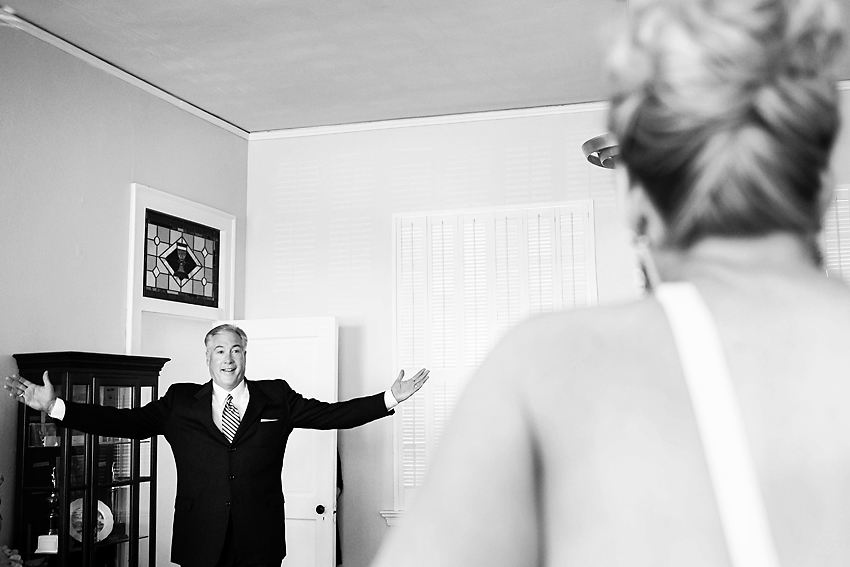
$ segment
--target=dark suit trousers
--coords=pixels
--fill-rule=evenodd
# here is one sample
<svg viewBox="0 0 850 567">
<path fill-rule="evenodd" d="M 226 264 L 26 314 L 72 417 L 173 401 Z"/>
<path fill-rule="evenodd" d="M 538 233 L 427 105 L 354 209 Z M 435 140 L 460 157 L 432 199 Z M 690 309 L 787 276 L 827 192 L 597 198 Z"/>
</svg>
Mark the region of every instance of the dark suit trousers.
<svg viewBox="0 0 850 567">
<path fill-rule="evenodd" d="M 215 567 L 280 567 L 279 563 L 271 564 L 251 564 L 245 563 L 239 559 L 239 555 L 236 549 L 232 525 L 232 516 L 229 521 L 227 530 L 221 555 Z"/>
</svg>

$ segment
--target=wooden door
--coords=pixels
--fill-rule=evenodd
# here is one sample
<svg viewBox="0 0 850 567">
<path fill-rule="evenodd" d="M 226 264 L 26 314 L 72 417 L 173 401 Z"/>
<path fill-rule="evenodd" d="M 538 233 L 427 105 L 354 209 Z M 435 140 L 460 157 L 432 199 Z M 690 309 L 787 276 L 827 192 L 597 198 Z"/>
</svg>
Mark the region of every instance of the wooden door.
<svg viewBox="0 0 850 567">
<path fill-rule="evenodd" d="M 298 430 L 292 433 L 287 446 L 282 474 L 285 500 L 287 556 L 283 562 L 283 567 L 335 567 L 336 489 L 337 445 L 336 431 Z M 329 402 L 337 402 L 337 326 L 335 317 L 299 318 L 231 321 L 246 332 L 248 339 L 246 354 L 246 377 L 250 380 L 285 379 L 300 395 Z"/>
</svg>

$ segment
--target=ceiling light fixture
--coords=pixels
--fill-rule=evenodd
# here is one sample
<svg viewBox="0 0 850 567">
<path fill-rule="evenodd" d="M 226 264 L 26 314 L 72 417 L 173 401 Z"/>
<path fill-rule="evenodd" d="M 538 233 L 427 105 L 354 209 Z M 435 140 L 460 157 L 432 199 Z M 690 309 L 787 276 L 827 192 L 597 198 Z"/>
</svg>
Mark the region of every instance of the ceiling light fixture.
<svg viewBox="0 0 850 567">
<path fill-rule="evenodd" d="M 586 141 L 582 146 L 582 150 L 586 158 L 591 164 L 608 169 L 614 169 L 619 151 L 616 139 L 612 134 L 604 134 Z"/>
</svg>

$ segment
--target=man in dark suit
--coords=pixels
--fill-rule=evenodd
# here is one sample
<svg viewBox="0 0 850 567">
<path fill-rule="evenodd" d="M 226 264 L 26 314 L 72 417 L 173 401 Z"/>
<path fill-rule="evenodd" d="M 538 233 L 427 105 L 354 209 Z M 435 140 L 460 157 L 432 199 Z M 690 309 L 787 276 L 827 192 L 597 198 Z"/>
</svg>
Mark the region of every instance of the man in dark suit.
<svg viewBox="0 0 850 567">
<path fill-rule="evenodd" d="M 184 567 L 278 567 L 286 553 L 284 533 L 284 501 L 280 476 L 287 439 L 294 428 L 335 429 L 355 427 L 394 413 L 392 407 L 414 394 L 429 378 L 426 368 L 404 381 L 403 370 L 387 392 L 332 404 L 302 397 L 283 380 L 250 381 L 245 378 L 247 337 L 242 329 L 228 324 L 214 328 L 205 337 L 206 355 L 211 381 L 203 385 L 186 383 L 172 385 L 163 397 L 140 408 L 122 409 L 69 402 L 57 397 L 45 371 L 42 386 L 15 375 L 8 376 L 4 387 L 20 401 L 61 421 L 64 426 L 101 435 L 136 438 L 164 435 L 171 446 L 178 469 L 171 560 Z"/>
</svg>

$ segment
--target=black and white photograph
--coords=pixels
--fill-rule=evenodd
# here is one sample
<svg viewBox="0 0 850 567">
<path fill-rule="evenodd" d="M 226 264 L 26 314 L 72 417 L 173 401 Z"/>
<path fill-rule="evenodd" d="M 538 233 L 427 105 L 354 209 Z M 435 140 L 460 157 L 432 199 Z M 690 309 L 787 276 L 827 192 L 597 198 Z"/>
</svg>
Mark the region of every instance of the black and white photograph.
<svg viewBox="0 0 850 567">
<path fill-rule="evenodd" d="M 1 0 L 0 19 L 0 567 L 847 567 L 850 563 L 850 153 L 850 0 L 462 0 L 451 2 L 207 0 Z"/>
</svg>

